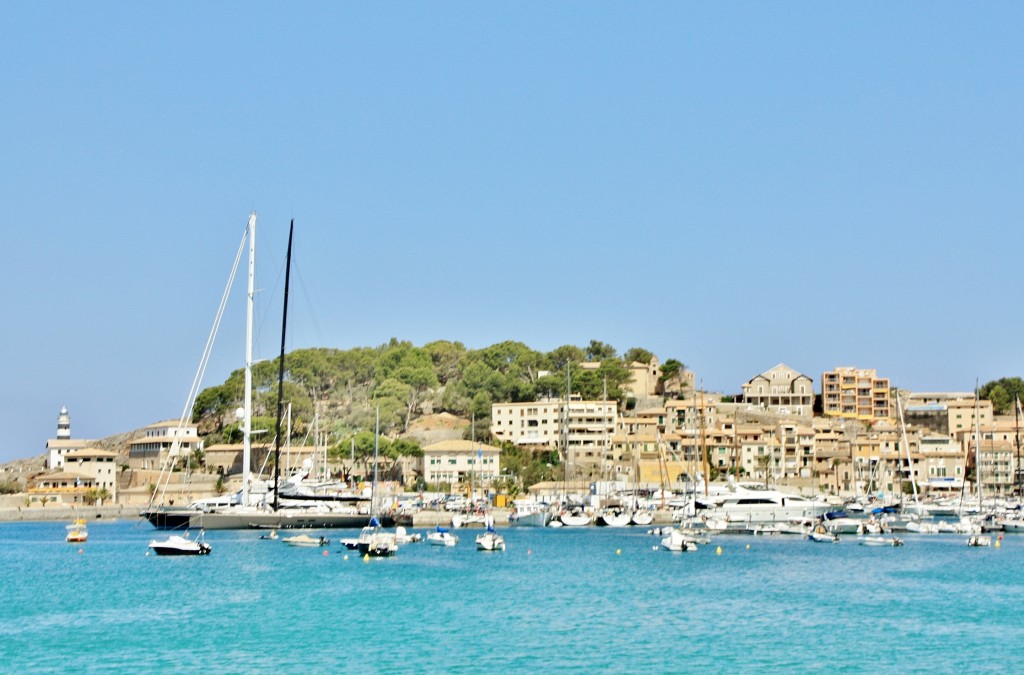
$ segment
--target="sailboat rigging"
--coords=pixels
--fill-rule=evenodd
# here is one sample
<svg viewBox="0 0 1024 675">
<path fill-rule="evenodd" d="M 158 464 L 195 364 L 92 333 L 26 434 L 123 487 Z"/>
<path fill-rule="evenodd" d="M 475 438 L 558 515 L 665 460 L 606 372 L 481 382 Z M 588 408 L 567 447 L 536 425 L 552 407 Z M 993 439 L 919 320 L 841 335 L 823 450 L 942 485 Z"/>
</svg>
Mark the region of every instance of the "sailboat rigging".
<svg viewBox="0 0 1024 675">
<path fill-rule="evenodd" d="M 269 485 L 262 482 L 257 495 L 251 472 L 252 456 L 252 352 L 256 214 L 252 213 L 249 218 L 228 286 L 232 284 L 246 239 L 249 245 L 248 293 L 246 314 L 245 393 L 241 416 L 241 427 L 243 436 L 242 489 L 235 497 L 200 500 L 187 507 L 149 507 L 140 514 L 158 529 L 182 529 L 195 526 L 209 529 L 361 527 L 369 522 L 370 516 L 364 495 L 347 493 L 327 494 L 312 494 L 302 483 L 305 473 L 300 471 L 282 481 L 280 444 L 282 436 L 283 390 L 290 270 L 293 246 L 294 221 L 290 223 L 278 385 L 278 402 L 274 451 L 274 473 Z M 228 292 L 226 288 L 211 337 L 207 344 L 208 352 L 221 317 Z M 190 418 L 194 393 L 182 419 Z M 391 515 L 381 517 L 389 525 L 394 524 Z M 200 374 L 204 371 L 208 356 L 205 352 Z"/>
</svg>

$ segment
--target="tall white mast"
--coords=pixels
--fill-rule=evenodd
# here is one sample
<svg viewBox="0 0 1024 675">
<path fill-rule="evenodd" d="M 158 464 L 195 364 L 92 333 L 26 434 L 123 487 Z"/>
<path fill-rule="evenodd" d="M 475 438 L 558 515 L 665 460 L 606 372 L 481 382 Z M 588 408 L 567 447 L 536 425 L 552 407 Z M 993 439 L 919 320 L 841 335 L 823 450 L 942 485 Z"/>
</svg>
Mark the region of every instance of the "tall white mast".
<svg viewBox="0 0 1024 675">
<path fill-rule="evenodd" d="M 980 451 L 981 441 L 980 418 L 980 394 L 976 380 L 975 395 L 975 435 L 976 439 L 975 448 L 975 464 L 976 466 L 975 477 L 978 499 L 978 507 L 980 512 L 982 507 L 983 497 L 981 474 Z"/>
<path fill-rule="evenodd" d="M 251 440 L 252 398 L 252 349 L 253 331 L 255 248 L 256 226 L 256 215 L 254 211 L 249 215 L 248 226 L 249 251 L 246 312 L 246 342 L 243 417 L 243 472 L 242 501 L 243 505 L 250 505 L 250 492 Z"/>
<path fill-rule="evenodd" d="M 898 388 L 896 394 L 896 399 L 901 431 L 901 441 L 906 454 L 907 460 L 908 473 L 912 488 L 915 505 L 919 504 L 917 485 L 914 476 L 913 466 L 906 429 L 902 405 Z"/>
</svg>

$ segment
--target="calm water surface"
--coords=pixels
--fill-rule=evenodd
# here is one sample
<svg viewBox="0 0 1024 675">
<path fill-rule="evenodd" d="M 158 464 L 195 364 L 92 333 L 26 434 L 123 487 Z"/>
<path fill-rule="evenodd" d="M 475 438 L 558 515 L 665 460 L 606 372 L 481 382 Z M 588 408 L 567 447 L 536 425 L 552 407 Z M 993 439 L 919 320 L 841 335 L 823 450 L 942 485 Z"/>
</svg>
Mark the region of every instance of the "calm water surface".
<svg viewBox="0 0 1024 675">
<path fill-rule="evenodd" d="M 461 530 L 462 541 L 454 548 L 432 547 L 425 542 L 404 546 L 394 558 L 365 562 L 336 543 L 355 531 L 322 530 L 332 541 L 330 548 L 292 548 L 279 541 L 259 540 L 259 531 L 218 531 L 205 533 L 214 550 L 209 557 L 168 558 L 146 555 L 149 540 L 165 536 L 142 521 L 91 522 L 89 543 L 66 544 L 64 523 L 0 523 L 0 670 L 112 672 L 486 672 L 881 672 L 1024 672 L 1024 535 L 1007 535 L 1000 548 L 968 548 L 962 535 L 907 536 L 904 548 L 859 547 L 851 535 L 838 544 L 817 544 L 793 538 L 722 536 L 696 553 L 674 554 L 653 550 L 659 539 L 641 530 L 505 528 L 507 552 L 476 552 L 473 530 Z"/>
</svg>

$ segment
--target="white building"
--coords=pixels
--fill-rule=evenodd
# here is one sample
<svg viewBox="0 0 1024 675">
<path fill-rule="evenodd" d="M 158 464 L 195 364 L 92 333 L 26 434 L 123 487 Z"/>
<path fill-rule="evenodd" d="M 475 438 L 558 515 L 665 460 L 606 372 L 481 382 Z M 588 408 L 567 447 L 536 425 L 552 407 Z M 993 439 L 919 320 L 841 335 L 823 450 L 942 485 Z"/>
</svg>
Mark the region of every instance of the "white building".
<svg viewBox="0 0 1024 675">
<path fill-rule="evenodd" d="M 479 487 L 485 486 L 500 475 L 500 448 L 468 440 L 445 440 L 424 447 L 422 459 L 422 475 L 425 481 L 432 484 L 441 483 L 464 485 L 474 484 Z"/>
<path fill-rule="evenodd" d="M 203 447 L 202 441 L 199 439 L 197 427 L 190 425 L 181 426 L 179 420 L 167 420 L 150 425 L 143 430 L 142 436 L 131 441 L 129 448 L 129 466 L 134 469 L 161 469 L 164 461 L 169 459 L 173 461 L 180 457 L 184 457 Z"/>
<path fill-rule="evenodd" d="M 618 405 L 612 401 L 587 401 L 572 399 L 568 403 L 563 399 L 549 399 L 536 402 L 493 404 L 491 432 L 495 438 L 522 446 L 546 447 L 562 451 L 566 462 L 579 474 L 602 466 L 605 461 L 612 461 L 612 443 L 618 423 Z"/>
</svg>

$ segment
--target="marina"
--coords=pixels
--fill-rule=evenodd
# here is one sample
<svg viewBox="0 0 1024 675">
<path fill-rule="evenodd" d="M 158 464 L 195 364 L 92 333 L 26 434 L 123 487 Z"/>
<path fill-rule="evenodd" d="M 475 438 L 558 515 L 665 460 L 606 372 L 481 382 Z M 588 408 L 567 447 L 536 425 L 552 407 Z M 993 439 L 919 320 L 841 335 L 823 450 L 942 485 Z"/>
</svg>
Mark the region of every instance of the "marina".
<svg viewBox="0 0 1024 675">
<path fill-rule="evenodd" d="M 329 547 L 296 547 L 261 537 L 261 530 L 224 530 L 205 533 L 215 552 L 202 557 L 146 556 L 153 529 L 145 520 L 91 522 L 89 543 L 73 548 L 63 542 L 64 522 L 0 523 L 0 574 L 5 600 L 0 611 L 0 651 L 6 669 L 36 671 L 164 670 L 170 662 L 176 672 L 277 670 L 284 672 L 516 672 L 560 670 L 610 672 L 748 671 L 756 668 L 794 672 L 814 670 L 940 672 L 1022 669 L 1024 658 L 1014 647 L 1024 635 L 1018 616 L 1024 581 L 1016 572 L 1024 562 L 1024 536 L 993 536 L 990 547 L 971 548 L 961 534 L 902 534 L 905 546 L 859 546 L 854 535 L 824 547 L 794 536 L 720 535 L 693 551 L 672 554 L 659 547 L 660 537 L 643 528 L 504 528 L 506 551 L 483 553 L 471 546 L 435 547 L 424 542 L 402 545 L 394 556 L 365 560 L 332 537 L 358 535 L 358 531 L 310 530 L 310 537 L 332 536 Z M 301 662 L 294 661 L 295 651 L 310 646 Z"/>
</svg>

